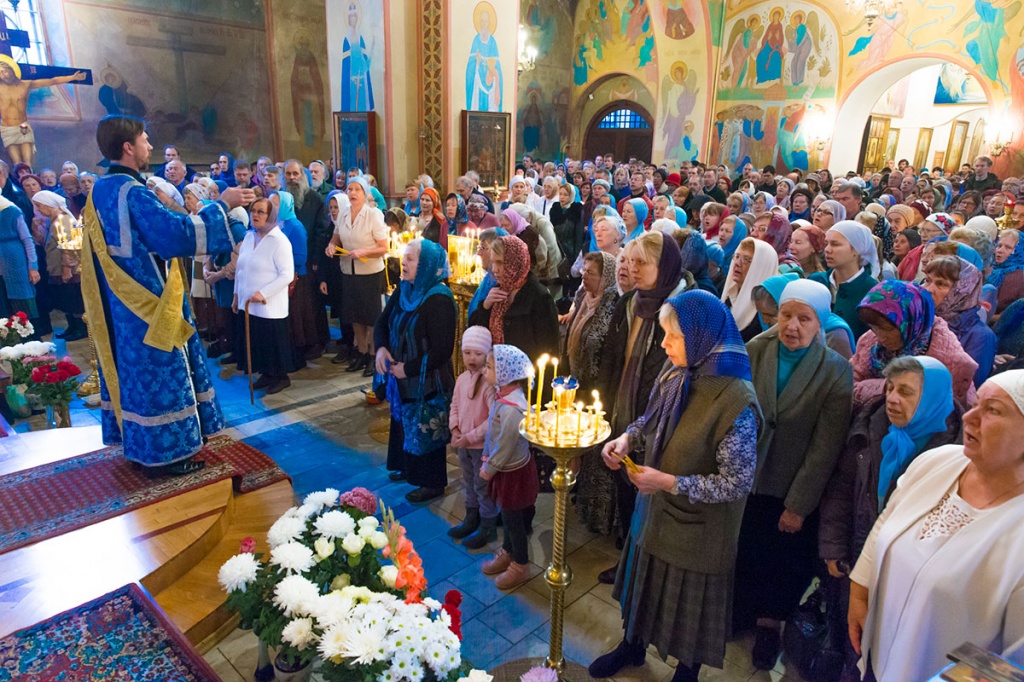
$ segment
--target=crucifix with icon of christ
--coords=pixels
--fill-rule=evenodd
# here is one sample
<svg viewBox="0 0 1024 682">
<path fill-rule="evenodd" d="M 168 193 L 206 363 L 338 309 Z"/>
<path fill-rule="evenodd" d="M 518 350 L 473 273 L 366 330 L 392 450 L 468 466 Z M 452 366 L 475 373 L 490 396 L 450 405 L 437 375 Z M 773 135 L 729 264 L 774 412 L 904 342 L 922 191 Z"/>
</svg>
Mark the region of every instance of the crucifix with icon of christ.
<svg viewBox="0 0 1024 682">
<path fill-rule="evenodd" d="M 0 138 L 13 163 L 24 162 L 32 166 L 36 149 L 34 134 L 28 120 L 28 98 L 31 90 L 76 82 L 86 85 L 92 85 L 91 71 L 41 65 L 19 64 L 13 59 L 11 47 L 27 48 L 30 44 L 30 37 L 27 31 L 8 28 L 4 15 L 0 11 Z"/>
</svg>

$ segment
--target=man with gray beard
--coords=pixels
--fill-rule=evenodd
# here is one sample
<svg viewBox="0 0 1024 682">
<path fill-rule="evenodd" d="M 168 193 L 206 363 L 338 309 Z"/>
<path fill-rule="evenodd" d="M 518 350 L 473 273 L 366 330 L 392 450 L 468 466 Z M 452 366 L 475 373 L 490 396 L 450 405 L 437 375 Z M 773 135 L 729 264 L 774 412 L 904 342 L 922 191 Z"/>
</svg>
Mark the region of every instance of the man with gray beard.
<svg viewBox="0 0 1024 682">
<path fill-rule="evenodd" d="M 298 160 L 290 159 L 285 164 L 284 170 L 285 188 L 294 197 L 296 217 L 306 229 L 309 273 L 313 281 L 317 282 L 323 279 L 321 270 L 328 266 L 324 252 L 333 232 L 333 228 L 327 208 L 323 199 L 316 190 L 310 188 L 304 167 Z M 316 346 L 305 349 L 306 360 L 321 356 L 330 338 L 329 328 L 324 297 L 318 291 L 314 297 L 314 315 L 318 339 Z"/>
</svg>

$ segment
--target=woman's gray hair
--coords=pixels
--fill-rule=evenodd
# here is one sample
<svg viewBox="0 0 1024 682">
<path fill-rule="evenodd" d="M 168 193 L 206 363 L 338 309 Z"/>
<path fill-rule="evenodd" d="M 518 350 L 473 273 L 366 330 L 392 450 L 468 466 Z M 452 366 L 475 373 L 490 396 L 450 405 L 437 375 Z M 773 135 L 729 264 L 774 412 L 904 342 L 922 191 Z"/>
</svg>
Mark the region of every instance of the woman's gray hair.
<svg viewBox="0 0 1024 682">
<path fill-rule="evenodd" d="M 884 377 L 888 379 L 907 373 L 914 373 L 924 378 L 924 369 L 914 356 L 903 356 L 891 360 L 885 367 L 882 372 Z"/>
</svg>

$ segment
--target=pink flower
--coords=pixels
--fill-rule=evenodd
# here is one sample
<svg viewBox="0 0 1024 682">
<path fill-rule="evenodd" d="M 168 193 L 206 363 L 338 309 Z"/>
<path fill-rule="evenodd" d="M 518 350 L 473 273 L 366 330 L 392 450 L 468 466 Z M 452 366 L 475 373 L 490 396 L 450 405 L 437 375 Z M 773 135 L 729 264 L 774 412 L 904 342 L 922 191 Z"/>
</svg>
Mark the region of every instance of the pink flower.
<svg viewBox="0 0 1024 682">
<path fill-rule="evenodd" d="M 558 676 L 554 669 L 543 666 L 537 666 L 529 670 L 520 677 L 520 682 L 557 682 Z"/>
<path fill-rule="evenodd" d="M 375 513 L 377 509 L 377 498 L 368 489 L 361 487 L 357 487 L 340 495 L 339 504 L 345 506 L 352 507 L 366 514 L 371 515 Z"/>
<path fill-rule="evenodd" d="M 256 541 L 251 537 L 247 537 L 241 541 L 239 549 L 240 553 L 253 553 L 256 548 Z"/>
</svg>

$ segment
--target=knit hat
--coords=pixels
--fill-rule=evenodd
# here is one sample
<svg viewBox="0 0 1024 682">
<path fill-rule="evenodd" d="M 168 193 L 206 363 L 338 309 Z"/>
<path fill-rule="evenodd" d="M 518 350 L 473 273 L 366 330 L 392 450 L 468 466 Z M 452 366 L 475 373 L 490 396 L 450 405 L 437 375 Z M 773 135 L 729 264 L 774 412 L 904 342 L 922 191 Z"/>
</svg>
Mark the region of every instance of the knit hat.
<svg viewBox="0 0 1024 682">
<path fill-rule="evenodd" d="M 487 327 L 478 325 L 469 327 L 464 331 L 462 339 L 462 350 L 475 350 L 487 354 L 491 353 L 492 337 L 491 333 Z"/>
<path fill-rule="evenodd" d="M 983 233 L 987 236 L 994 242 L 998 237 L 998 225 L 995 220 L 987 216 L 975 216 L 968 220 L 965 226 Z"/>
<path fill-rule="evenodd" d="M 870 203 L 866 206 L 865 210 L 874 214 L 880 217 L 886 214 L 885 208 L 883 205 L 876 203 Z"/>
<path fill-rule="evenodd" d="M 903 204 L 895 204 L 887 212 L 886 216 L 898 215 L 902 218 L 907 227 L 912 227 L 916 225 L 914 221 L 915 218 L 913 209 Z"/>
<path fill-rule="evenodd" d="M 914 224 L 918 224 L 928 216 L 931 212 L 928 206 L 923 201 L 915 200 L 907 204 L 910 208 L 919 214 L 919 218 L 913 222 Z"/>
<path fill-rule="evenodd" d="M 941 213 L 933 213 L 927 216 L 926 221 L 935 224 L 947 237 L 951 231 L 956 227 L 956 223 L 949 214 L 940 212 Z"/>
<path fill-rule="evenodd" d="M 677 186 L 677 187 L 681 185 L 681 177 L 679 173 L 671 173 L 667 176 L 666 183 L 668 184 Z"/>
</svg>

